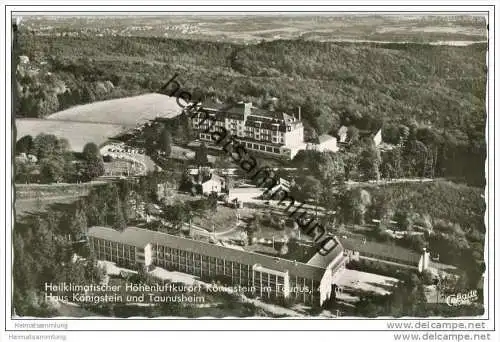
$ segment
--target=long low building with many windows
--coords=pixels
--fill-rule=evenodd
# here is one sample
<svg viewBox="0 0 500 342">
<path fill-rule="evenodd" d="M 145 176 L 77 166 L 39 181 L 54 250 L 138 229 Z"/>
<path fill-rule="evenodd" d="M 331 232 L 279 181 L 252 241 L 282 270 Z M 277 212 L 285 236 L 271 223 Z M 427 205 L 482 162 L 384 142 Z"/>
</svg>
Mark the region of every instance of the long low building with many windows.
<svg viewBox="0 0 500 342">
<path fill-rule="evenodd" d="M 150 270 L 156 266 L 195 275 L 202 279 L 219 279 L 231 284 L 254 288 L 256 295 L 262 298 L 287 298 L 309 304 L 322 304 L 326 301 L 334 298 L 335 280 L 344 268 L 347 261 L 342 245 L 335 237 L 332 241 L 335 245 L 327 255 L 316 254 L 306 263 L 299 262 L 241 250 L 135 227 L 129 227 L 120 232 L 111 227 L 90 227 L 88 234 L 90 247 L 97 259 L 110 261 L 128 267 L 138 267 Z"/>
</svg>

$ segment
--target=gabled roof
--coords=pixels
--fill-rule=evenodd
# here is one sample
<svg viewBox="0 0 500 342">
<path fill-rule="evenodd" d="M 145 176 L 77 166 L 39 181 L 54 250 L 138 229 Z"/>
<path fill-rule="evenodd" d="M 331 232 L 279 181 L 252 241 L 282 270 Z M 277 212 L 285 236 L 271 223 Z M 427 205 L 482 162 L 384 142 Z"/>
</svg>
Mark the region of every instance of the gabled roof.
<svg viewBox="0 0 500 342">
<path fill-rule="evenodd" d="M 353 238 L 349 238 L 340 240 L 344 248 L 349 250 L 358 251 L 361 255 L 366 254 L 375 257 L 379 257 L 383 259 L 394 259 L 404 264 L 414 265 L 418 265 L 420 254 L 412 250 L 388 243 L 381 243 L 373 241 L 365 241 Z"/>
<path fill-rule="evenodd" d="M 323 255 L 318 252 L 314 255 L 308 260 L 307 265 L 315 266 L 325 268 L 327 268 L 330 264 L 338 255 L 343 254 L 343 247 L 339 240 L 335 237 L 328 242 L 325 246 L 325 250 L 331 250 L 331 252 L 326 255 Z"/>
</svg>

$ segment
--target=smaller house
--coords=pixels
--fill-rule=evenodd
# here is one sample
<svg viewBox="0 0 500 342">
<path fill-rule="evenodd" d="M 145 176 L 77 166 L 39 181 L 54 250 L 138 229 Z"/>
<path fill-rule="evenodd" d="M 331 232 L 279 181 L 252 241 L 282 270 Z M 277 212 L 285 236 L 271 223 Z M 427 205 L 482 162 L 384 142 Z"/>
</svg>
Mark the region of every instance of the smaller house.
<svg viewBox="0 0 500 342">
<path fill-rule="evenodd" d="M 279 178 L 277 183 L 274 187 L 270 189 L 265 192 L 268 196 L 270 196 L 278 192 L 278 191 L 282 191 L 289 192 L 290 190 L 290 182 L 282 178 Z"/>
</svg>

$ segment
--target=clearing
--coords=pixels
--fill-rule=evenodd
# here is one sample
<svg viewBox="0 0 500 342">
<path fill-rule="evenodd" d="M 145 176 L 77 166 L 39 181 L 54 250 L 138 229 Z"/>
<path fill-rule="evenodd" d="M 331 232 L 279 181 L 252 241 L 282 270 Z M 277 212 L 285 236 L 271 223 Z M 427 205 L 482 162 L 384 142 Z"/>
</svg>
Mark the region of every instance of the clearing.
<svg viewBox="0 0 500 342">
<path fill-rule="evenodd" d="M 176 101 L 177 98 L 155 93 L 151 93 L 138 96 L 96 102 L 89 104 L 76 106 L 53 114 L 46 118 L 49 120 L 72 121 L 121 125 L 131 128 L 159 117 L 173 118 L 181 113 L 181 108 Z"/>
<path fill-rule="evenodd" d="M 95 123 L 51 120 L 37 119 L 16 119 L 17 135 L 16 139 L 18 140 L 24 136 L 29 135 L 34 137 L 41 133 L 48 134 L 52 134 L 59 138 L 64 138 L 69 142 L 71 150 L 75 152 L 81 152 L 86 144 L 92 142 L 99 146 L 109 139 L 117 135 L 127 129 L 123 125 Z"/>
</svg>

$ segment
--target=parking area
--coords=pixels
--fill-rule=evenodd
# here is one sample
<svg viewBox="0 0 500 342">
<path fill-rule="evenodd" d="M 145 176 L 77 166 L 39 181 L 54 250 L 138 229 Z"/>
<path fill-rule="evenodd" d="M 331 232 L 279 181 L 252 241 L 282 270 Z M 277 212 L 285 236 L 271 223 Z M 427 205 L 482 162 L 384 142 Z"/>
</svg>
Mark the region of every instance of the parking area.
<svg viewBox="0 0 500 342">
<path fill-rule="evenodd" d="M 128 146 L 123 143 L 111 143 L 113 144 L 108 144 L 102 147 L 100 152 L 103 157 L 108 156 L 116 160 L 125 160 L 138 165 L 134 169 L 134 174 L 144 174 L 148 171 L 152 171 L 156 170 L 157 166 L 151 158 L 145 154 L 144 148 L 136 148 Z"/>
</svg>

